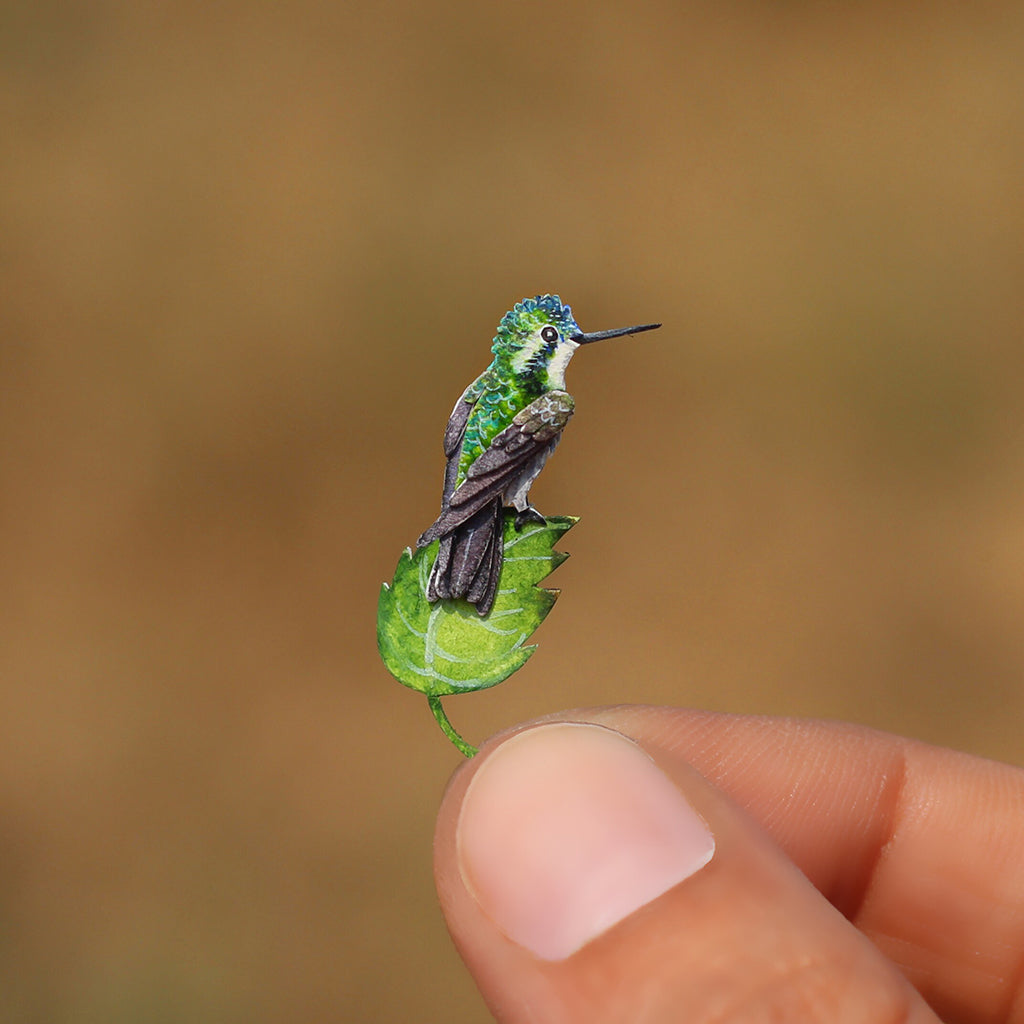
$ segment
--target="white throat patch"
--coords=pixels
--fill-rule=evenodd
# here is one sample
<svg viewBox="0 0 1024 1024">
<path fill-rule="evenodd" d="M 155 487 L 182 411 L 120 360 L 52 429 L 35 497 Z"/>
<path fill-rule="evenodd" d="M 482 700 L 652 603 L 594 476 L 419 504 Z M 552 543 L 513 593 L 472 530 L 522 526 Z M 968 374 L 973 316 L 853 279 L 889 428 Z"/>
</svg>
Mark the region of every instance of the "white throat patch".
<svg viewBox="0 0 1024 1024">
<path fill-rule="evenodd" d="M 571 358 L 576 350 L 580 347 L 578 343 L 563 337 L 560 341 L 549 363 L 548 370 L 549 385 L 553 388 L 559 390 L 565 390 L 565 372 Z"/>
</svg>

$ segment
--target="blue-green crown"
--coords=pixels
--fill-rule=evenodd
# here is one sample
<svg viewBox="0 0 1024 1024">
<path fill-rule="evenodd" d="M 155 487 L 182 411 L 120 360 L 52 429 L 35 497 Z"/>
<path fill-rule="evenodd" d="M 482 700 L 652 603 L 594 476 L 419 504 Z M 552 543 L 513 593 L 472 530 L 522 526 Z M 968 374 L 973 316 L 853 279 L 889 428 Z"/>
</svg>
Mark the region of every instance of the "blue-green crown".
<svg viewBox="0 0 1024 1024">
<path fill-rule="evenodd" d="M 507 355 L 519 348 L 528 337 L 539 327 L 551 323 L 563 336 L 578 333 L 579 329 L 572 315 L 570 306 L 562 304 L 559 296 L 547 294 L 523 299 L 504 315 L 498 326 L 498 332 L 493 341 L 492 350 L 496 355 Z"/>
</svg>

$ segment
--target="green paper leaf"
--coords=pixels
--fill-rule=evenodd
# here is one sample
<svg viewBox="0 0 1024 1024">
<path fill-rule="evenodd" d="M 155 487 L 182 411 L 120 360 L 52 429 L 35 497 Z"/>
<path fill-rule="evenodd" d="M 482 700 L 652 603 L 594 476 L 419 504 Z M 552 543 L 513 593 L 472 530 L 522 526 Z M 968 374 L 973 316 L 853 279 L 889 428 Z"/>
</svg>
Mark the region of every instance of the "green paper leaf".
<svg viewBox="0 0 1024 1024">
<path fill-rule="evenodd" d="M 388 669 L 400 682 L 433 698 L 488 688 L 501 682 L 527 662 L 537 645 L 523 646 L 554 605 L 558 592 L 537 585 L 569 556 L 553 549 L 557 539 L 579 521 L 574 517 L 549 518 L 544 525 L 530 522 L 518 533 L 514 527 L 514 512 L 504 512 L 504 559 L 495 602 L 489 614 L 481 619 L 473 606 L 462 600 L 428 602 L 425 595 L 426 582 L 438 548 L 438 541 L 414 552 L 408 549 L 402 554 L 391 584 L 383 584 L 379 599 L 377 633 L 379 650 Z M 440 701 L 430 701 L 436 715 Z"/>
</svg>

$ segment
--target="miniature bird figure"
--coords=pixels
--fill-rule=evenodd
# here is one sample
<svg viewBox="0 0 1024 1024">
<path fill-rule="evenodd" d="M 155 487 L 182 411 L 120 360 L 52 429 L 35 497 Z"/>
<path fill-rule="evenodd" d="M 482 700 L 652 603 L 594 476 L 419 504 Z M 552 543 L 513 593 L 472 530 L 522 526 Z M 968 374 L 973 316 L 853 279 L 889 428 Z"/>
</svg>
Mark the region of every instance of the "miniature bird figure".
<svg viewBox="0 0 1024 1024">
<path fill-rule="evenodd" d="M 425 591 L 428 601 L 462 598 L 474 605 L 480 616 L 487 616 L 494 603 L 503 561 L 503 508 L 510 505 L 516 511 L 515 528 L 519 531 L 528 521 L 547 522 L 529 502 L 529 489 L 557 444 L 574 410 L 574 399 L 565 391 L 565 370 L 579 346 L 604 339 L 656 329 L 661 324 L 649 324 L 587 334 L 581 332 L 568 305 L 563 305 L 558 295 L 544 295 L 518 302 L 502 319 L 492 345 L 493 363 L 459 396 L 448 422 L 443 442 L 446 463 L 440 516 L 418 539 L 417 547 L 441 540 Z"/>
</svg>

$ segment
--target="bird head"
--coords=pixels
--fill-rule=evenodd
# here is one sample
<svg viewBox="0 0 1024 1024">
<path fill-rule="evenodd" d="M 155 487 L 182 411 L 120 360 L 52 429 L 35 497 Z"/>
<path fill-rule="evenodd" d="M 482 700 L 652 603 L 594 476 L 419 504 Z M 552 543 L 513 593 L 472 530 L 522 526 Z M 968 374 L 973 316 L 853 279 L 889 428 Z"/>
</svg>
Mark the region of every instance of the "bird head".
<svg viewBox="0 0 1024 1024">
<path fill-rule="evenodd" d="M 580 345 L 604 339 L 651 330 L 661 325 L 649 324 L 588 334 L 582 332 L 573 317 L 570 306 L 562 304 L 558 295 L 547 295 L 522 299 L 501 320 L 492 347 L 496 360 L 518 377 L 535 379 L 545 389 L 565 389 L 564 373 L 569 361 Z"/>
</svg>

